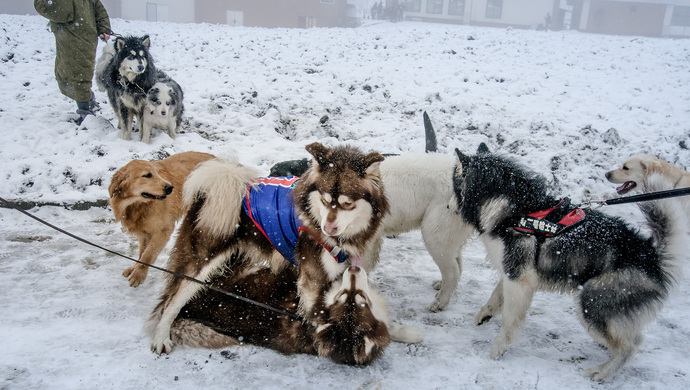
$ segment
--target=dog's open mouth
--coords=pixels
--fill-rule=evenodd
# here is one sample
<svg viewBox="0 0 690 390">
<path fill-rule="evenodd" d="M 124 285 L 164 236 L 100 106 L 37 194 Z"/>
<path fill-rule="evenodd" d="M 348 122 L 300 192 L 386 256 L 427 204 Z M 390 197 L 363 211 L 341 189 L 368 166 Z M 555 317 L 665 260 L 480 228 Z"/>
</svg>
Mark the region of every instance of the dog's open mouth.
<svg viewBox="0 0 690 390">
<path fill-rule="evenodd" d="M 620 186 L 616 188 L 617 194 L 621 195 L 625 194 L 630 191 L 636 187 L 636 183 L 633 181 L 627 181 Z"/>
<path fill-rule="evenodd" d="M 149 199 L 160 200 L 166 199 L 167 195 L 160 195 L 162 196 L 150 194 L 150 193 L 143 192 L 141 193 L 142 197 Z"/>
</svg>

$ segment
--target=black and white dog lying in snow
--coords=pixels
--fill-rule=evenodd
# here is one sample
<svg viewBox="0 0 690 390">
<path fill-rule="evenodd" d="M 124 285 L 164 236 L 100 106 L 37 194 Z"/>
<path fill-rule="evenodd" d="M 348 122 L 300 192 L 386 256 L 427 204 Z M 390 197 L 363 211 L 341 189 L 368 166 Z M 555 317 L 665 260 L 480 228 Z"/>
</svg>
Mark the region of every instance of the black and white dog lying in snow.
<svg viewBox="0 0 690 390">
<path fill-rule="evenodd" d="M 491 351 L 491 358 L 500 358 L 515 339 L 524 321 L 534 293 L 539 289 L 575 293 L 579 319 L 594 340 L 609 348 L 611 356 L 609 361 L 586 371 L 587 376 L 599 382 L 608 378 L 622 367 L 634 354 L 642 339 L 641 329 L 656 316 L 674 283 L 676 263 L 687 251 L 683 213 L 673 200 L 638 203 L 652 232 L 652 238 L 644 237 L 620 219 L 597 211 L 563 208 L 565 203 L 550 195 L 542 178 L 507 158 L 492 154 L 483 143 L 473 157 L 456 150 L 458 161 L 453 181 L 459 210 L 463 219 L 478 231 L 492 263 L 501 273 L 501 279 L 487 303 L 482 307 L 475 320 L 478 326 L 499 313 L 503 316 L 501 328 Z M 658 189 L 656 184 L 650 184 L 650 191 Z M 567 226 L 567 219 L 575 223 Z"/>
<path fill-rule="evenodd" d="M 181 115 L 182 99 L 181 89 L 172 79 L 163 72 L 156 69 L 153 59 L 149 51 L 150 45 L 149 35 L 141 37 L 130 36 L 117 38 L 104 47 L 96 65 L 96 79 L 99 90 L 107 92 L 110 103 L 118 119 L 118 127 L 122 132 L 122 138 L 126 140 L 131 139 L 133 120 L 135 115 L 142 131 L 142 140 L 149 143 L 151 126 L 162 126 L 158 118 L 162 117 L 161 112 L 149 111 L 148 125 L 144 126 L 144 119 L 147 109 L 147 96 L 156 83 L 161 83 L 178 94 L 176 103 L 180 108 L 179 114 Z M 149 134 L 143 134 L 146 126 Z M 179 122 L 175 117 L 176 127 Z M 169 112 L 166 108 L 166 117 Z"/>
</svg>

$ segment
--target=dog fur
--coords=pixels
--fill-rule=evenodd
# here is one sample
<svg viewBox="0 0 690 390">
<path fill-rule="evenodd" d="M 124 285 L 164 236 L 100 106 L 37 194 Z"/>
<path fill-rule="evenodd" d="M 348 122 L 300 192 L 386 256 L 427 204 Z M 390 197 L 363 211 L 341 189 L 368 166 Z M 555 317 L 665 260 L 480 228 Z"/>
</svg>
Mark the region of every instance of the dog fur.
<svg viewBox="0 0 690 390">
<path fill-rule="evenodd" d="M 685 223 L 674 200 L 639 203 L 652 232 L 652 238 L 644 237 L 620 219 L 592 210 L 587 211 L 583 221 L 558 235 L 540 240 L 535 236 L 518 232 L 511 225 L 512 219 L 555 206 L 559 201 L 547 192 L 545 180 L 507 158 L 490 153 L 483 144 L 475 156 L 467 156 L 456 149 L 458 165 L 454 180 L 458 207 L 464 219 L 478 231 L 487 251 L 487 256 L 501 273 L 501 280 L 488 301 L 474 319 L 478 326 L 497 314 L 502 314 L 502 326 L 491 351 L 491 358 L 499 358 L 516 338 L 523 324 L 534 293 L 537 289 L 574 293 L 579 320 L 594 340 L 608 347 L 612 358 L 605 363 L 587 370 L 585 375 L 597 381 L 603 381 L 619 370 L 634 354 L 642 339 L 641 329 L 656 316 L 675 280 L 677 262 L 687 250 L 685 239 Z M 657 180 L 646 185 L 652 190 L 660 185 Z"/>
<path fill-rule="evenodd" d="M 201 162 L 215 158 L 212 154 L 196 152 L 185 152 L 176 154 L 159 161 L 132 160 L 114 173 L 109 186 L 109 203 L 114 213 L 115 218 L 128 232 L 137 236 L 139 243 L 139 261 L 146 264 L 153 264 L 159 254 L 163 250 L 175 228 L 175 222 L 181 218 L 184 212 L 182 201 L 183 183 L 191 171 Z M 130 286 L 137 287 L 145 280 L 149 267 L 138 263 L 124 270 L 123 276 L 128 277 Z"/>
<path fill-rule="evenodd" d="M 380 252 L 384 237 L 396 235 L 420 229 L 423 241 L 429 253 L 441 272 L 441 281 L 434 281 L 434 287 L 438 291 L 430 307 L 430 311 L 437 312 L 443 310 L 448 306 L 450 299 L 458 284 L 462 273 L 462 250 L 474 231 L 456 211 L 456 203 L 452 180 L 456 160 L 453 156 L 434 153 L 409 153 L 398 156 L 388 157 L 379 165 L 384 188 L 390 205 L 390 213 L 383 218 L 383 228 L 378 231 L 374 240 L 375 245 L 364 255 L 372 265 L 378 263 Z"/>
<path fill-rule="evenodd" d="M 318 143 L 307 145 L 307 149 L 314 157 L 314 162 L 304 176 L 297 183 L 293 193 L 296 208 L 302 224 L 309 231 L 300 233 L 295 250 L 295 257 L 299 262 L 296 286 L 299 300 L 298 315 L 306 322 L 324 322 L 329 309 L 327 296 L 350 265 L 369 271 L 373 265 L 362 262 L 362 255 L 372 243 L 372 238 L 381 225 L 381 217 L 388 212 L 388 204 L 380 182 L 379 165 L 383 157 L 375 152 L 366 154 L 350 146 L 328 148 Z M 291 266 L 270 243 L 241 208 L 249 185 L 260 175 L 255 169 L 237 163 L 212 160 L 201 165 L 187 180 L 184 191 L 184 200 L 190 209 L 182 224 L 169 263 L 171 270 L 204 281 L 209 281 L 225 270 L 235 270 L 250 267 L 268 268 L 275 275 Z M 158 304 L 153 312 L 148 327 L 152 335 L 151 348 L 156 353 L 168 353 L 172 350 L 171 327 L 183 307 L 203 290 L 201 285 L 177 278 L 170 278 Z M 421 340 L 421 335 L 417 329 L 386 323 L 390 337 L 394 341 L 415 342 Z M 339 247 L 349 255 L 349 262 L 337 263 L 325 247 L 334 248 Z M 316 349 L 322 348 L 316 338 Z"/>
<path fill-rule="evenodd" d="M 173 345 L 179 344 L 205 348 L 220 348 L 247 343 L 273 349 L 285 354 L 303 353 L 329 357 L 339 363 L 358 365 L 366 364 L 380 355 L 389 342 L 385 301 L 368 285 L 366 272 L 359 267 L 351 266 L 346 269 L 341 282 L 334 283 L 326 295 L 324 304 L 327 314 L 315 317 L 314 323 L 309 323 L 284 315 L 278 315 L 274 312 L 212 290 L 205 290 L 184 306 L 171 329 Z M 297 267 L 288 267 L 276 273 L 266 268 L 227 271 L 211 279 L 213 284 L 226 287 L 232 292 L 295 314 L 300 301 L 297 295 Z"/>
<path fill-rule="evenodd" d="M 143 117 L 141 140 L 146 143 L 150 143 L 152 127 L 158 128 L 166 130 L 170 138 L 175 138 L 176 134 L 180 132 L 180 126 L 184 110 L 183 97 L 183 92 L 178 83 L 163 73 L 159 72 L 158 82 L 152 86 L 147 95 Z"/>
<path fill-rule="evenodd" d="M 113 42 L 112 46 L 105 46 L 96 66 L 96 78 L 99 89 L 103 89 L 107 92 L 110 103 L 118 119 L 118 127 L 122 132 L 122 139 L 129 140 L 131 136 L 134 116 L 142 128 L 148 90 L 157 82 L 160 75 L 149 52 L 150 42 L 149 35 L 141 37 L 117 37 Z"/>
<path fill-rule="evenodd" d="M 408 153 L 400 155 L 388 155 L 379 167 L 383 184 L 390 207 L 390 212 L 383 219 L 383 228 L 378 231 L 375 237 L 373 246 L 365 254 L 366 262 L 370 264 L 378 264 L 384 237 L 397 235 L 414 230 L 420 230 L 427 250 L 439 268 L 442 279 L 433 283 L 434 288 L 438 291 L 430 307 L 430 311 L 437 312 L 443 310 L 449 305 L 450 299 L 458 284 L 462 273 L 462 249 L 474 232 L 473 228 L 464 222 L 462 218 L 456 211 L 456 203 L 452 180 L 453 173 L 455 169 L 455 157 L 433 152 L 437 151 L 435 131 L 428 115 L 423 113 L 427 153 Z M 270 176 L 302 175 L 308 166 L 310 160 L 306 159 L 278 162 L 270 170 Z"/>
</svg>

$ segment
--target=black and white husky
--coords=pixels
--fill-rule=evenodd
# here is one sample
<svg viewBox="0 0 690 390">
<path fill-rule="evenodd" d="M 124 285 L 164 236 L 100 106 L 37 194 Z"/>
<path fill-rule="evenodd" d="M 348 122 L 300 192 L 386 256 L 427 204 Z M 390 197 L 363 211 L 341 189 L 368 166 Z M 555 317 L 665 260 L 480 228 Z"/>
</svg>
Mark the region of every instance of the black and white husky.
<svg viewBox="0 0 690 390">
<path fill-rule="evenodd" d="M 157 71 L 149 51 L 150 41 L 149 35 L 141 37 L 117 37 L 111 45 L 105 46 L 96 66 L 96 80 L 100 90 L 106 90 L 111 105 L 118 118 L 118 127 L 122 132 L 122 138 L 126 140 L 131 139 L 133 119 L 136 115 L 140 128 L 142 125 L 147 93 L 158 80 Z"/>
<path fill-rule="evenodd" d="M 158 70 L 158 82 L 152 86 L 147 95 L 143 116 L 141 140 L 146 143 L 150 143 L 152 127 L 166 130 L 171 139 L 179 132 L 182 115 L 184 111 L 182 90 L 178 83 L 162 72 Z"/>
<path fill-rule="evenodd" d="M 605 380 L 622 367 L 634 354 L 642 339 L 641 329 L 654 318 L 667 297 L 676 277 L 676 262 L 687 253 L 683 215 L 673 199 L 639 204 L 652 232 L 652 238 L 644 237 L 620 219 L 595 211 L 564 207 L 568 203 L 549 195 L 544 179 L 507 158 L 493 154 L 482 144 L 475 156 L 468 156 L 456 149 L 458 164 L 453 178 L 459 210 L 463 218 L 478 231 L 487 251 L 487 257 L 501 273 L 501 279 L 487 303 L 481 309 L 474 321 L 478 326 L 498 314 L 502 314 L 502 326 L 491 351 L 491 358 L 499 358 L 516 338 L 523 323 L 534 294 L 537 289 L 574 293 L 579 319 L 594 340 L 608 347 L 612 358 L 605 363 L 587 370 L 585 375 L 597 381 Z M 656 190 L 655 184 L 651 184 L 650 190 Z"/>
</svg>

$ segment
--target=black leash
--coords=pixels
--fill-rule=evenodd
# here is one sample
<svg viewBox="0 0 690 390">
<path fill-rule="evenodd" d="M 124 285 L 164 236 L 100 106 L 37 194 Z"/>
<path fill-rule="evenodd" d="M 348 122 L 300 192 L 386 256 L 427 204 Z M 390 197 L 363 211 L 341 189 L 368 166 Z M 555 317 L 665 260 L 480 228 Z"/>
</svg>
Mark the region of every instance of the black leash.
<svg viewBox="0 0 690 390">
<path fill-rule="evenodd" d="M 617 198 L 606 200 L 596 200 L 587 202 L 587 207 L 592 208 L 591 204 L 600 204 L 594 208 L 605 206 L 647 201 L 690 195 L 690 187 L 685 188 L 673 189 L 635 195 L 627 197 Z"/>
<path fill-rule="evenodd" d="M 160 267 L 154 265 L 150 265 L 101 246 L 75 235 L 56 226 L 20 208 L 15 204 L 0 197 L 0 201 L 9 208 L 14 209 L 31 218 L 53 229 L 79 241 L 115 255 L 149 267 L 157 270 L 162 271 L 182 279 L 202 285 L 207 288 L 214 291 L 242 301 L 251 304 L 270 310 L 297 320 L 301 318 L 297 314 L 262 303 L 236 294 L 219 288 L 209 283 Z"/>
</svg>

